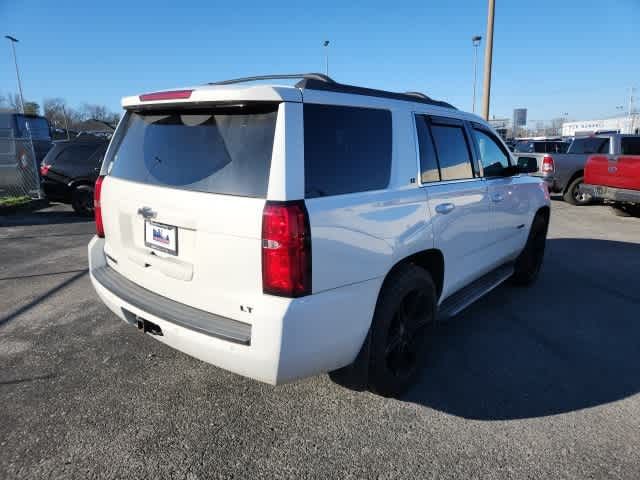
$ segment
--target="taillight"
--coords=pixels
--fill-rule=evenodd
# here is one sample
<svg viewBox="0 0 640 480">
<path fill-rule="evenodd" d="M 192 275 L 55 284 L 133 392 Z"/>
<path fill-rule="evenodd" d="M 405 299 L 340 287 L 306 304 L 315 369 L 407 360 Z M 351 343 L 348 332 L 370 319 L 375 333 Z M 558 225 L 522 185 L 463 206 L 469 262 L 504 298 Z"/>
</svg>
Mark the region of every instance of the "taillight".
<svg viewBox="0 0 640 480">
<path fill-rule="evenodd" d="M 51 166 L 46 164 L 42 164 L 40 167 L 40 172 L 41 176 L 46 176 Z"/>
<path fill-rule="evenodd" d="M 262 229 L 262 264 L 263 292 L 269 294 L 290 297 L 300 297 L 311 293 L 311 241 L 309 219 L 307 210 L 303 200 L 283 202 L 267 201 L 263 210 Z"/>
<path fill-rule="evenodd" d="M 553 173 L 555 169 L 553 157 L 549 155 L 544 155 L 541 170 L 542 173 Z"/>
<path fill-rule="evenodd" d="M 96 181 L 94 188 L 94 213 L 96 229 L 96 233 L 98 237 L 103 237 L 105 236 L 102 217 L 101 198 L 101 193 L 102 185 L 104 180 L 104 176 L 99 176 Z"/>
</svg>

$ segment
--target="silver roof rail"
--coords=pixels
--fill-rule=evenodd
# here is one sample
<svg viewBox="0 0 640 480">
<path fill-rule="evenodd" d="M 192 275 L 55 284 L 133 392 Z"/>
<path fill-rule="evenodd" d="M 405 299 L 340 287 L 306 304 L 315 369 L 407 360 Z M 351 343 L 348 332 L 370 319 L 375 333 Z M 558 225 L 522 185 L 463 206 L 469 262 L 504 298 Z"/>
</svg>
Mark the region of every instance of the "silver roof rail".
<svg viewBox="0 0 640 480">
<path fill-rule="evenodd" d="M 267 80 L 292 79 L 315 80 L 331 84 L 335 84 L 336 82 L 326 75 L 319 73 L 300 73 L 298 74 L 279 74 L 245 77 L 207 83 L 210 85 L 226 85 L 256 81 Z"/>
</svg>

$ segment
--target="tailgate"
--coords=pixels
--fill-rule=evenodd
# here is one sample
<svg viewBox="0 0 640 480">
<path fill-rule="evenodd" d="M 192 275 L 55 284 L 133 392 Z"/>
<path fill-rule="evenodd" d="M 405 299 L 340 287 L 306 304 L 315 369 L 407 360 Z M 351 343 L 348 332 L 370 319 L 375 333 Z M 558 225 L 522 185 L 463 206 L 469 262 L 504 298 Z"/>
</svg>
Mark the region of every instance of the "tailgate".
<svg viewBox="0 0 640 480">
<path fill-rule="evenodd" d="M 120 125 L 103 165 L 102 174 L 108 173 L 102 184 L 101 205 L 105 236 L 105 252 L 109 266 L 134 283 L 159 295 L 195 308 L 232 318 L 239 315 L 238 306 L 262 293 L 261 262 L 261 234 L 262 214 L 266 199 L 278 106 L 262 104 L 254 108 L 245 106 L 216 108 L 173 107 L 161 110 L 127 112 Z"/>
<path fill-rule="evenodd" d="M 596 155 L 590 157 L 585 168 L 585 183 L 591 185 L 599 185 L 625 189 L 640 190 L 640 156 L 621 155 L 619 156 Z"/>
</svg>

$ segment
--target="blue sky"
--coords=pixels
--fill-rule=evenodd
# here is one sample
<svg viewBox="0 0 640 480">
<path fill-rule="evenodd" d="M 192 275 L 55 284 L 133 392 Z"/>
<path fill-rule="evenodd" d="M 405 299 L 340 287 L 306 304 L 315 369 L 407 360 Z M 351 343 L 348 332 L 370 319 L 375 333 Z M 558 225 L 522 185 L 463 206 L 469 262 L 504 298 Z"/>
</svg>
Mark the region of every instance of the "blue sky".
<svg viewBox="0 0 640 480">
<path fill-rule="evenodd" d="M 472 34 L 485 36 L 487 0 L 475 0 L 367 2 L 188 1 L 172 2 L 173 8 L 160 1 L 127 1 L 89 2 L 0 0 L 0 33 L 16 35 L 25 97 L 40 102 L 47 97 L 64 97 L 70 104 L 101 103 L 117 111 L 121 96 L 239 76 L 279 72 L 323 71 L 322 40 L 330 39 L 330 75 L 342 82 L 400 91 L 417 90 L 450 102 L 464 110 L 471 110 L 473 71 Z M 491 114 L 510 117 L 513 107 L 528 107 L 530 120 L 547 120 L 567 112 L 572 120 L 616 115 L 616 106 L 628 104 L 629 87 L 634 85 L 640 98 L 640 0 L 610 0 L 601 3 L 588 0 L 497 0 Z M 0 50 L 0 93 L 16 92 L 15 74 L 8 42 L 2 38 Z M 482 86 L 482 51 L 477 85 Z"/>
</svg>

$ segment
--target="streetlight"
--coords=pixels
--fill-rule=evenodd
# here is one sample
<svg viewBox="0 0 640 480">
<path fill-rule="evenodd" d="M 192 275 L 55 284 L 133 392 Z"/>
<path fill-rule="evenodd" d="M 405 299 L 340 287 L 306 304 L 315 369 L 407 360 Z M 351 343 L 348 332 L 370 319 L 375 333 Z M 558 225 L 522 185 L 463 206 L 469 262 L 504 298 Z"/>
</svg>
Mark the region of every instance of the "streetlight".
<svg viewBox="0 0 640 480">
<path fill-rule="evenodd" d="M 472 42 L 474 49 L 474 70 L 473 91 L 472 112 L 476 113 L 475 112 L 476 102 L 476 94 L 477 72 L 478 48 L 481 42 L 482 37 L 477 35 L 472 37 Z"/>
<path fill-rule="evenodd" d="M 483 116 L 487 121 L 489 118 L 490 95 L 491 83 L 492 62 L 493 46 L 494 20 L 495 4 L 495 0 L 489 0 L 488 8 L 487 27 L 487 39 L 485 51 L 483 99 Z"/>
<path fill-rule="evenodd" d="M 18 39 L 9 35 L 5 35 L 5 38 L 9 40 L 11 43 L 14 61 L 16 72 L 17 79 L 20 98 L 21 108 L 21 113 L 25 114 L 24 107 L 24 102 L 22 89 L 17 60 L 15 48 L 15 43 L 18 43 Z"/>
<path fill-rule="evenodd" d="M 325 53 L 325 73 L 328 77 L 329 73 L 329 51 L 328 47 L 330 42 L 329 40 L 324 40 L 323 45 Z"/>
</svg>

